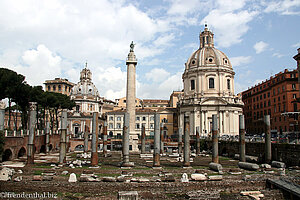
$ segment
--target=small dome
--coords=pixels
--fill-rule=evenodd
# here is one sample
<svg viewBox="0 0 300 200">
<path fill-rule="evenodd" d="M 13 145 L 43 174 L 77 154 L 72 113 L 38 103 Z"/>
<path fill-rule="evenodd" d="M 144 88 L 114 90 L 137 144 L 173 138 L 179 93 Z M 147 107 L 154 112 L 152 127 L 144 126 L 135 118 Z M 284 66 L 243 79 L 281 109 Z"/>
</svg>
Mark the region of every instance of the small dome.
<svg viewBox="0 0 300 200">
<path fill-rule="evenodd" d="M 92 74 L 90 70 L 86 67 L 81 71 L 80 76 L 80 82 L 79 82 L 73 87 L 71 92 L 71 96 L 75 97 L 76 96 L 89 96 L 95 98 L 100 97 L 97 89 L 95 85 L 91 82 L 92 78 Z"/>
</svg>

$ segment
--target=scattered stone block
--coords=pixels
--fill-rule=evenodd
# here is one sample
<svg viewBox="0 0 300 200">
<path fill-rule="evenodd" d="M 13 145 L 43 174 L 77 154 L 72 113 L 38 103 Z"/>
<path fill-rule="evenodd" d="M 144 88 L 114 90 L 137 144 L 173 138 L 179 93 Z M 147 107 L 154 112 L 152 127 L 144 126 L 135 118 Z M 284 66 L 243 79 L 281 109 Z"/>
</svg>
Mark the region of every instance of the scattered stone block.
<svg viewBox="0 0 300 200">
<path fill-rule="evenodd" d="M 65 175 L 66 175 L 70 172 L 67 171 L 64 171 L 60 174 Z"/>
<path fill-rule="evenodd" d="M 191 179 L 195 181 L 206 181 L 207 179 L 207 177 L 203 174 L 193 173 L 195 174 L 191 174 Z"/>
<path fill-rule="evenodd" d="M 117 182 L 125 182 L 126 179 L 125 176 L 118 176 L 116 179 Z"/>
<path fill-rule="evenodd" d="M 69 177 L 69 178 L 68 182 L 73 183 L 77 182 L 77 178 L 75 173 L 71 173 Z"/>
<path fill-rule="evenodd" d="M 42 181 L 43 179 L 41 175 L 34 175 L 32 180 L 35 181 Z"/>
<path fill-rule="evenodd" d="M 118 200 L 136 200 L 140 199 L 138 197 L 138 192 L 136 191 L 119 191 L 118 194 Z"/>
<path fill-rule="evenodd" d="M 251 179 L 251 175 L 245 175 L 244 177 L 243 175 L 243 180 L 246 181 L 247 181 Z"/>
<path fill-rule="evenodd" d="M 103 177 L 102 180 L 104 182 L 116 182 L 116 178 L 114 177 Z"/>
<path fill-rule="evenodd" d="M 254 171 L 259 169 L 259 166 L 257 164 L 245 162 L 239 162 L 238 165 L 240 168 L 248 170 L 254 170 Z"/>
<path fill-rule="evenodd" d="M 44 181 L 52 181 L 53 180 L 53 176 L 43 176 L 42 179 Z"/>
<path fill-rule="evenodd" d="M 48 176 L 52 176 L 56 175 L 56 171 L 50 170 L 44 170 L 46 171 L 42 172 L 42 175 Z"/>
<path fill-rule="evenodd" d="M 133 176 L 133 173 L 128 171 L 123 171 L 122 170 L 121 175 L 131 177 Z"/>
<path fill-rule="evenodd" d="M 285 168 L 286 167 L 285 163 L 277 161 L 272 161 L 271 166 L 277 168 Z"/>
<path fill-rule="evenodd" d="M 136 178 L 132 178 L 131 177 L 130 182 L 138 182 L 138 179 Z"/>
<path fill-rule="evenodd" d="M 254 199 L 257 200 L 261 200 L 259 199 L 264 197 L 264 195 L 259 191 L 242 191 L 240 194 L 244 196 L 249 196 L 249 197 Z"/>
<path fill-rule="evenodd" d="M 0 171 L 0 181 L 7 181 L 11 180 L 12 174 L 13 176 L 13 171 L 9 168 L 4 167 L 4 169 L 3 167 Z"/>
<path fill-rule="evenodd" d="M 189 182 L 188 175 L 185 173 L 184 172 L 181 178 L 181 182 L 185 183 Z"/>
<path fill-rule="evenodd" d="M 167 175 L 167 173 L 163 179 L 164 182 L 175 182 L 175 177 L 171 174 Z"/>
<path fill-rule="evenodd" d="M 18 170 L 17 173 L 22 174 L 24 172 L 22 170 Z"/>
<path fill-rule="evenodd" d="M 21 182 L 22 180 L 22 176 L 17 176 L 19 177 L 14 178 L 14 182 Z"/>
<path fill-rule="evenodd" d="M 222 165 L 220 164 L 211 162 L 210 164 L 209 162 L 209 168 L 215 171 L 220 172 L 223 170 Z"/>
<path fill-rule="evenodd" d="M 261 168 L 270 169 L 271 167 L 271 165 L 267 164 L 261 164 Z"/>
<path fill-rule="evenodd" d="M 208 176 L 208 180 L 215 181 L 219 181 L 223 180 L 223 176 L 221 175 L 214 175 L 212 176 Z"/>
<path fill-rule="evenodd" d="M 150 180 L 146 178 L 139 178 L 138 181 L 139 182 L 141 183 L 146 182 L 150 182 Z"/>
</svg>

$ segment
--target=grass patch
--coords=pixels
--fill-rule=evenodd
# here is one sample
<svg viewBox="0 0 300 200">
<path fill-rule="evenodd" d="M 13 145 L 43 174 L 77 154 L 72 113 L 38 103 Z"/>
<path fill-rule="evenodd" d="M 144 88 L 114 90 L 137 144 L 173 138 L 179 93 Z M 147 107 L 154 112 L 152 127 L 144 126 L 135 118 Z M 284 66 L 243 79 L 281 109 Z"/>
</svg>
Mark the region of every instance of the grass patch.
<svg viewBox="0 0 300 200">
<path fill-rule="evenodd" d="M 154 175 L 152 174 L 138 173 L 132 175 L 135 177 L 151 177 Z"/>
<path fill-rule="evenodd" d="M 225 157 L 219 157 L 219 160 L 231 160 L 231 158 Z"/>
<path fill-rule="evenodd" d="M 36 168 L 53 168 L 49 165 L 38 165 L 36 166 L 34 167 Z"/>
<path fill-rule="evenodd" d="M 208 169 L 208 167 L 204 166 L 192 166 L 193 169 Z"/>
<path fill-rule="evenodd" d="M 41 175 L 43 171 L 41 170 L 35 170 L 34 173 L 34 175 Z"/>
<path fill-rule="evenodd" d="M 120 169 L 120 168 L 115 166 L 105 165 L 103 166 L 102 164 L 101 169 L 108 170 L 113 170 Z"/>
<path fill-rule="evenodd" d="M 96 175 L 99 177 L 116 177 L 121 175 L 119 174 L 105 173 L 104 173 L 97 173 Z"/>
</svg>

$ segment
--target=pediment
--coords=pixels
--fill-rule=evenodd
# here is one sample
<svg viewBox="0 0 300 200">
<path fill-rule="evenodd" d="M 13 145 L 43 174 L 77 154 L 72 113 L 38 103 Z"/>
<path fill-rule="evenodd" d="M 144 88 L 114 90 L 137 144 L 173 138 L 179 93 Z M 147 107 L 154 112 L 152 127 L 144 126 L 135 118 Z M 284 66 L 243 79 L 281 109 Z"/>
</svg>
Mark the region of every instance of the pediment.
<svg viewBox="0 0 300 200">
<path fill-rule="evenodd" d="M 228 103 L 226 100 L 218 98 L 206 98 L 208 99 L 204 99 L 201 103 L 200 101 L 200 105 L 227 105 Z"/>
</svg>

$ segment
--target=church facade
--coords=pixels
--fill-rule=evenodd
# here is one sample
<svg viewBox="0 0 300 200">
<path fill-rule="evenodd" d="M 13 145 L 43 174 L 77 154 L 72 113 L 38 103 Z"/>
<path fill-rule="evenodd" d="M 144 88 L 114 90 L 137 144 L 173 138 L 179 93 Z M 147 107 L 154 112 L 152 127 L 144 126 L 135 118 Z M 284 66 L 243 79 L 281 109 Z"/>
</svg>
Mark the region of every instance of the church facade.
<svg viewBox="0 0 300 200">
<path fill-rule="evenodd" d="M 199 34 L 200 44 L 199 49 L 192 53 L 185 64 L 185 70 L 182 76 L 184 88 L 184 92 L 178 104 L 179 110 L 179 127 L 184 127 L 184 117 L 188 117 L 190 125 L 190 135 L 195 135 L 198 130 L 201 136 L 207 136 L 211 135 L 212 125 L 212 115 L 215 114 L 218 118 L 218 127 L 220 135 L 224 134 L 231 135 L 238 135 L 239 125 L 239 117 L 242 113 L 243 102 L 240 97 L 234 95 L 234 77 L 235 73 L 227 56 L 221 51 L 214 47 L 214 34 L 205 26 L 205 30 Z"/>
</svg>

